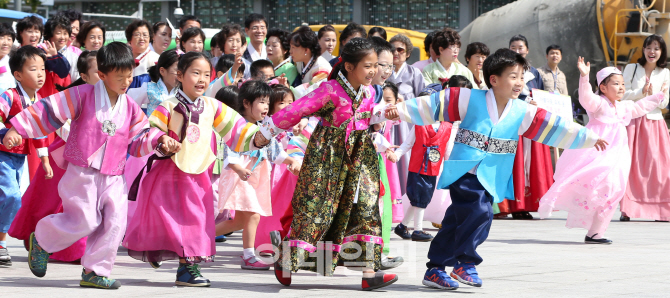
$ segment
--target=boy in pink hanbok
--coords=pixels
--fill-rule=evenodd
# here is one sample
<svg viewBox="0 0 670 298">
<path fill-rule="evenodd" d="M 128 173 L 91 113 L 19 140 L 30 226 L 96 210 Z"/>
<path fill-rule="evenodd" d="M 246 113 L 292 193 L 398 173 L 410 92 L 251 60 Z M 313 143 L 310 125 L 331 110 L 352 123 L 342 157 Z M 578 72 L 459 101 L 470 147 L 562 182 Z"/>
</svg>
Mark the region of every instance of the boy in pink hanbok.
<svg viewBox="0 0 670 298">
<path fill-rule="evenodd" d="M 109 278 L 119 246 L 126 228 L 127 194 L 123 173 L 127 153 L 139 157 L 150 153 L 155 149 L 166 152 L 175 152 L 180 150 L 180 144 L 156 128 L 149 128 L 148 120 L 137 104 L 124 94 L 131 82 L 134 63 L 132 53 L 128 45 L 114 41 L 97 52 L 99 82 L 94 85 L 81 85 L 50 96 L 39 101 L 11 119 L 12 127 L 3 138 L 3 144 L 9 148 L 21 143 L 22 139 L 43 137 L 55 131 L 71 118 L 71 130 L 63 158 L 69 162 L 66 171 L 59 184 L 58 190 L 63 202 L 63 213 L 46 216 L 38 223 L 35 232 L 31 234 L 28 261 L 31 271 L 38 277 L 43 277 L 46 273 L 49 254 L 65 249 L 83 237 L 88 236 L 85 253 L 81 260 L 83 270 L 80 286 L 109 289 L 120 288 L 120 282 Z"/>
</svg>

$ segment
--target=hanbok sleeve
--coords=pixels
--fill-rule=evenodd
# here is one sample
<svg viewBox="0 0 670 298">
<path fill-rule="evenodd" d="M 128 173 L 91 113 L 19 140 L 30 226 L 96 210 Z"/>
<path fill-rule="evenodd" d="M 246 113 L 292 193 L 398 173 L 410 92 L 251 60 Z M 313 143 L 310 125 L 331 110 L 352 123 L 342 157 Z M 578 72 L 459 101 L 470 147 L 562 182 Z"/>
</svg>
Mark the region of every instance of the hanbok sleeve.
<svg viewBox="0 0 670 298">
<path fill-rule="evenodd" d="M 81 107 L 82 99 L 79 93 L 79 88 L 74 87 L 44 98 L 25 109 L 10 120 L 12 125 L 23 138 L 34 138 L 45 137 L 49 134 L 54 132 L 59 128 L 65 124 L 68 119 L 76 119 L 81 112 Z"/>
<path fill-rule="evenodd" d="M 129 145 L 127 150 L 128 154 L 137 157 L 141 157 L 152 153 L 158 145 L 158 139 L 167 133 L 159 128 L 150 126 L 149 120 L 142 111 L 138 108 L 135 109 L 131 119 L 129 133 Z"/>
<path fill-rule="evenodd" d="M 147 83 L 143 83 L 139 88 L 132 88 L 127 91 L 127 96 L 134 100 L 140 107 L 145 104 L 147 104 L 148 106 L 149 101 L 147 89 L 148 88 Z"/>
<path fill-rule="evenodd" d="M 9 116 L 11 108 L 13 104 L 14 98 L 14 94 L 10 91 L 12 90 L 7 90 L 0 95 L 0 128 L 5 128 L 4 124 L 7 120 Z"/>
<path fill-rule="evenodd" d="M 233 164 L 240 164 L 242 161 L 241 156 L 239 153 L 232 150 L 226 145 L 224 143 L 223 148 L 223 168 L 228 168 L 228 165 Z"/>
<path fill-rule="evenodd" d="M 412 82 L 414 94 L 417 98 L 424 88 L 425 90 L 426 82 L 423 75 L 419 69 L 415 68 L 413 68 L 413 77 Z M 409 68 L 409 64 L 407 67 Z"/>
<path fill-rule="evenodd" d="M 287 157 L 289 157 L 287 153 L 284 149 L 281 143 L 275 138 L 273 138 L 270 144 L 267 148 L 268 156 L 269 161 L 277 165 L 278 165 L 282 164 Z"/>
<path fill-rule="evenodd" d="M 252 123 L 248 123 L 242 116 L 233 109 L 225 105 L 218 101 L 214 101 L 216 109 L 213 125 L 214 130 L 220 135 L 224 143 L 234 151 L 239 152 L 244 152 L 261 149 L 254 144 L 255 135 L 259 132 L 259 126 Z M 263 135 L 268 140 L 272 139 Z"/>
<path fill-rule="evenodd" d="M 411 149 L 414 145 L 416 141 L 415 128 L 417 126 L 412 126 L 408 135 L 399 148 L 394 151 L 394 152 L 398 158 L 399 158 L 411 150 Z"/>
<path fill-rule="evenodd" d="M 205 93 L 205 97 L 206 96 L 214 98 L 217 92 L 224 87 L 229 86 L 234 84 L 235 78 L 237 74 L 233 75 L 232 72 L 232 68 L 231 68 L 220 78 L 217 79 L 210 83 L 209 87 L 208 88 Z"/>
<path fill-rule="evenodd" d="M 266 117 L 262 126 L 261 131 L 266 138 L 273 137 L 286 130 L 290 129 L 304 118 L 316 114 L 317 112 L 328 104 L 332 104 L 330 95 L 333 91 L 333 87 L 329 84 L 326 83 L 307 95 L 293 102 L 292 104 L 277 112 L 271 117 Z"/>
<path fill-rule="evenodd" d="M 628 110 L 632 119 L 638 118 L 644 116 L 651 111 L 657 108 L 665 99 L 668 96 L 662 92 L 657 93 L 643 98 L 637 101 L 633 102 L 626 101 L 621 103 L 631 104 L 629 105 Z"/>
<path fill-rule="evenodd" d="M 599 96 L 593 93 L 591 86 L 589 82 L 589 76 L 580 76 L 579 83 L 579 101 L 581 105 L 585 108 L 585 110 L 591 113 L 596 113 L 601 107 L 603 103 L 605 103 L 603 99 Z"/>
<path fill-rule="evenodd" d="M 418 97 L 418 98 L 406 100 L 396 105 L 401 121 L 422 126 L 432 124 L 438 121 L 443 121 L 452 122 L 459 121 L 465 116 L 461 111 L 465 111 L 470 98 L 471 90 L 466 88 L 448 88 L 437 93 L 434 93 L 429 96 Z"/>
<path fill-rule="evenodd" d="M 572 121 L 572 119 L 564 119 L 545 110 L 528 104 L 525 117 L 519 130 L 519 135 L 543 144 L 554 147 L 568 149 L 583 149 L 593 147 L 600 137 L 594 132 Z"/>
<path fill-rule="evenodd" d="M 391 145 L 382 134 L 378 132 L 374 132 L 373 134 L 372 132 L 372 138 L 373 144 L 376 148 L 376 152 L 381 153 L 385 152 L 387 149 L 391 147 Z"/>
<path fill-rule="evenodd" d="M 319 121 L 319 119 L 315 117 L 311 117 L 308 122 L 307 126 L 303 130 L 300 135 L 294 136 L 289 140 L 287 147 L 287 152 L 290 157 L 300 159 L 304 159 L 305 154 L 308 143 L 312 133 L 316 127 Z"/>
</svg>

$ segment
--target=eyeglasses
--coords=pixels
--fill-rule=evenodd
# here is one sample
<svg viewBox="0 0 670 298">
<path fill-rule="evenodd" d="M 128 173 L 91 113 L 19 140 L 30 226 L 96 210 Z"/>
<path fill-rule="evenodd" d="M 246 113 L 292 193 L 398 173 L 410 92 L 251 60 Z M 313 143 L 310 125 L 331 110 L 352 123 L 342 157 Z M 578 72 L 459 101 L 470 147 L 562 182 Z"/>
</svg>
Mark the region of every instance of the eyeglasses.
<svg viewBox="0 0 670 298">
<path fill-rule="evenodd" d="M 386 64 L 378 63 L 378 65 L 381 69 L 383 71 L 393 71 L 395 68 L 396 67 L 392 64 Z"/>
<path fill-rule="evenodd" d="M 397 51 L 400 55 L 401 54 L 405 52 L 405 48 L 399 47 L 396 48 L 396 53 Z"/>
<path fill-rule="evenodd" d="M 150 38 L 150 35 L 147 33 L 143 34 L 139 33 L 135 33 L 131 36 L 134 38 L 138 38 L 137 39 L 141 38 L 148 39 Z"/>
</svg>

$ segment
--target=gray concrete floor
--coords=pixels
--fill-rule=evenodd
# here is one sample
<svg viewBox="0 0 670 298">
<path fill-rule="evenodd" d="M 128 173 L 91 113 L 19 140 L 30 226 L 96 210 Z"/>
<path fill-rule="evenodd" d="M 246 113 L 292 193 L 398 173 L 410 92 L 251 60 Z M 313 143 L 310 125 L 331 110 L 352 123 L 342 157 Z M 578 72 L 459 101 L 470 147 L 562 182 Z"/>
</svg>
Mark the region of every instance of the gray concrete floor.
<svg viewBox="0 0 670 298">
<path fill-rule="evenodd" d="M 466 296 L 515 297 L 670 297 L 670 285 L 667 281 L 670 276 L 670 223 L 643 221 L 619 222 L 617 212 L 605 237 L 615 240 L 613 246 L 585 245 L 583 241 L 585 230 L 564 228 L 566 212 L 557 212 L 552 219 L 527 221 L 507 220 L 495 220 L 489 238 L 478 250 L 485 260 L 477 269 L 484 282 L 482 289 L 463 285 L 456 291 L 440 291 L 421 286 L 429 244 L 404 241 L 392 234 L 391 256 L 402 255 L 406 261 L 402 266 L 390 271 L 399 275 L 399 282 L 376 292 L 360 292 L 360 273 L 339 267 L 333 277 L 322 277 L 303 271 L 293 275 L 293 284 L 289 287 L 280 286 L 271 271 L 240 270 L 241 233 L 234 233 L 226 243 L 217 244 L 217 261 L 203 265 L 202 274 L 213 282 L 211 288 L 183 288 L 174 286 L 177 262 L 167 262 L 159 269 L 152 269 L 149 265 L 129 258 L 124 248 L 120 248 L 112 275 L 124 285 L 119 290 L 113 291 L 79 288 L 81 266 L 75 264 L 51 262 L 46 276 L 40 279 L 33 276 L 26 265 L 27 253 L 19 240 L 9 238 L 9 247 L 14 266 L 0 268 L 0 297 L 145 297 L 152 296 L 175 297 L 254 297 L 268 294 L 285 297 L 362 295 L 367 297 Z M 430 233 L 437 233 L 428 223 L 424 223 Z"/>
</svg>

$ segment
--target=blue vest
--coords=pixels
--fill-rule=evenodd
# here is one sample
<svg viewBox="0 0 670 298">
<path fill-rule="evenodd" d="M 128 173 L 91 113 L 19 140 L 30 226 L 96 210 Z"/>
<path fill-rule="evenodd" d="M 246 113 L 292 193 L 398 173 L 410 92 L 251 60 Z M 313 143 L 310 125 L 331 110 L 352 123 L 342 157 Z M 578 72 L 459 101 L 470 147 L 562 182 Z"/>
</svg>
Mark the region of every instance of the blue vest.
<svg viewBox="0 0 670 298">
<path fill-rule="evenodd" d="M 513 198 L 513 186 L 512 173 L 517 145 L 519 139 L 518 130 L 526 113 L 527 103 L 520 100 L 512 100 L 511 109 L 505 117 L 494 126 L 488 114 L 486 102 L 486 90 L 472 90 L 465 118 L 461 122 L 449 160 L 443 162 L 443 171 L 438 184 L 439 189 L 446 189 L 450 185 L 468 172 L 479 163 L 476 174 L 479 181 L 486 190 L 493 196 L 496 203 L 502 202 L 503 198 Z"/>
</svg>

